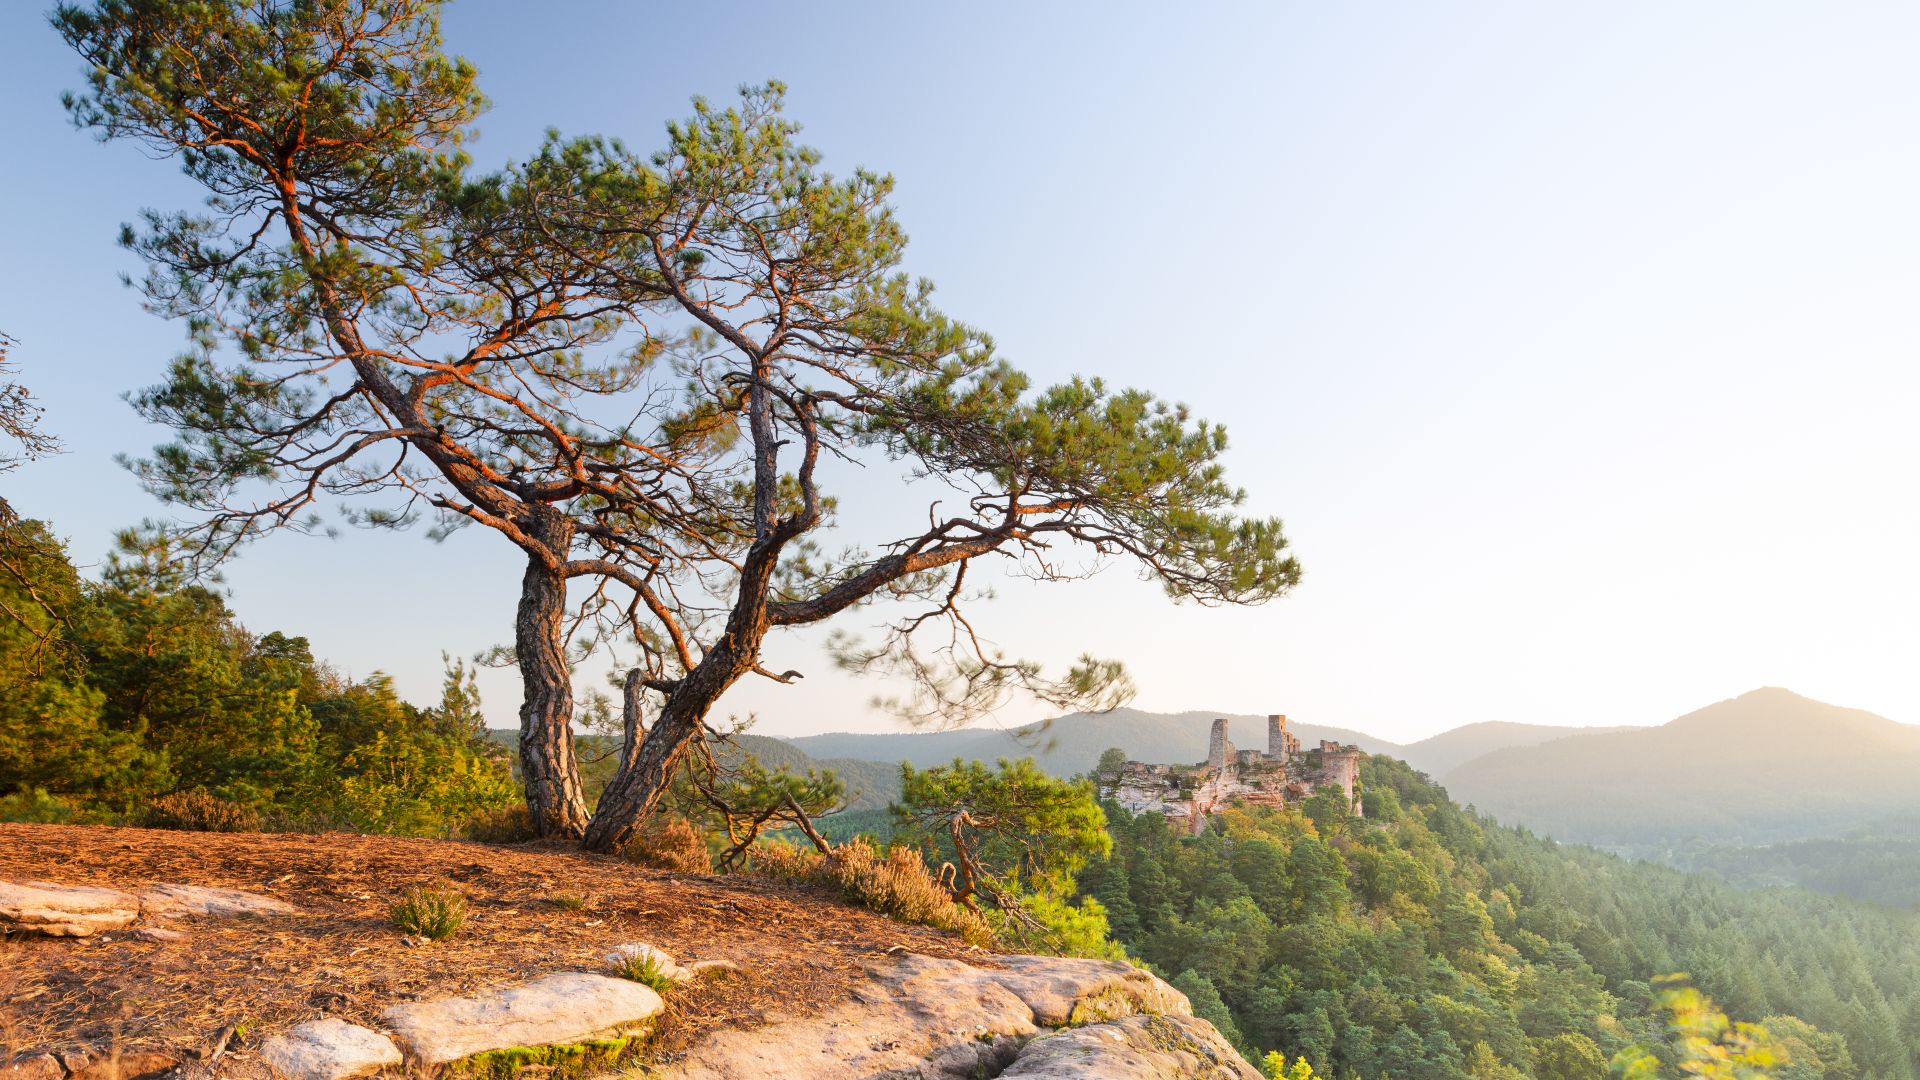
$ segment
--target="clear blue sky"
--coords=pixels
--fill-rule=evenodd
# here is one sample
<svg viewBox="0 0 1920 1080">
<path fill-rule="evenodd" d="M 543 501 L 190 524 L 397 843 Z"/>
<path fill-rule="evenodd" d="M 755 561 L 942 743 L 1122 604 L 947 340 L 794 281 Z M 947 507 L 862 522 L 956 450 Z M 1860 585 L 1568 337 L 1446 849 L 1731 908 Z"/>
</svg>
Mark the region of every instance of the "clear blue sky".
<svg viewBox="0 0 1920 1080">
<path fill-rule="evenodd" d="M 948 310 L 995 333 L 1006 355 L 1047 381 L 1080 372 L 1153 389 L 1227 425 L 1252 510 L 1285 516 L 1308 577 L 1294 597 L 1254 610 L 1177 609 L 1121 568 L 1081 586 L 1006 585 L 980 621 L 1011 652 L 1063 663 L 1084 649 L 1130 662 L 1146 708 L 1273 712 L 1409 740 L 1471 720 L 1648 724 L 1767 683 L 1920 723 L 1920 422 L 1920 204 L 1920 7 L 1778 3 L 1035 5 L 496 3 L 454 3 L 445 18 L 450 47 L 476 61 L 494 105 L 475 151 L 488 164 L 526 153 L 548 126 L 651 146 L 689 98 L 776 76 L 829 166 L 892 171 L 915 270 L 938 280 Z M 0 323 L 71 453 L 6 477 L 8 498 L 66 533 L 81 560 L 97 561 L 113 529 L 160 511 L 112 461 L 154 443 L 118 396 L 155 378 L 182 338 L 118 285 L 117 225 L 146 205 L 176 207 L 197 196 L 170 166 L 70 130 L 56 100 L 79 69 L 29 3 L 0 12 L 1 161 Z M 448 543 L 350 533 L 338 541 L 278 537 L 229 569 L 234 604 L 251 627 L 307 634 L 320 654 L 358 675 L 386 668 L 418 699 L 434 694 L 442 649 L 466 654 L 506 638 L 519 569 L 509 545 L 476 533 Z M 809 639 L 778 642 L 768 664 L 809 672 L 799 687 L 751 686 L 725 703 L 773 734 L 887 727 L 864 702 L 878 688 L 835 676 Z M 924 515 L 921 496 L 880 485 L 851 497 L 854 532 Z M 495 723 L 511 722 L 517 681 L 494 672 L 484 686 Z"/>
</svg>

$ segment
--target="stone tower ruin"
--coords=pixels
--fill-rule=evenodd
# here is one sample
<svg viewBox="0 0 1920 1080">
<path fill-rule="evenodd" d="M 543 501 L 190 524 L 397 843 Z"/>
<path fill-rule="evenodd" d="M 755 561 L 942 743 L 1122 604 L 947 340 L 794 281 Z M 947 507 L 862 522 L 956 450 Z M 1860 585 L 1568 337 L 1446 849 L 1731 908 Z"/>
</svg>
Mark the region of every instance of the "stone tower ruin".
<svg viewBox="0 0 1920 1080">
<path fill-rule="evenodd" d="M 1358 781 L 1359 760 L 1361 755 L 1357 749 L 1344 749 L 1337 743 L 1323 741 L 1321 745 L 1323 756 L 1323 773 L 1328 781 L 1342 788 L 1347 798 L 1349 812 L 1358 815 L 1362 813 L 1362 801 Z"/>
<path fill-rule="evenodd" d="M 1288 730 L 1288 718 L 1283 714 L 1269 714 L 1268 719 L 1268 737 L 1266 759 L 1284 765 L 1288 765 L 1299 752 L 1299 739 Z"/>
<path fill-rule="evenodd" d="M 1213 769 L 1222 769 L 1234 758 L 1235 754 L 1228 736 L 1229 721 L 1223 717 L 1213 721 L 1211 730 L 1207 766 Z"/>
</svg>

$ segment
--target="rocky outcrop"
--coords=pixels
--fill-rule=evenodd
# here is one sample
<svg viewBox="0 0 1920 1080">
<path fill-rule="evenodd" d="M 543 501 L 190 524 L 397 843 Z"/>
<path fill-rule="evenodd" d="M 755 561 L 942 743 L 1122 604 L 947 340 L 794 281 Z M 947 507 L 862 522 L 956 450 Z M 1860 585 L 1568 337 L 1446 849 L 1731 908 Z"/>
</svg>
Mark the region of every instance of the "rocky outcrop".
<svg viewBox="0 0 1920 1080">
<path fill-rule="evenodd" d="M 0 1080 L 64 1080 L 66 1073 L 58 1060 L 52 1055 L 43 1053 L 0 1062 Z"/>
<path fill-rule="evenodd" d="M 37 881 L 17 882 L 0 881 L 0 929 L 59 937 L 84 937 L 129 926 L 140 916 L 140 900 L 132 894 L 113 889 L 63 885 Z"/>
<path fill-rule="evenodd" d="M 66 1052 L 58 1055 L 42 1053 L 0 1062 L 0 1080 L 158 1080 L 174 1073 L 180 1066 L 180 1060 L 172 1055 L 155 1053 L 111 1053 L 95 1056 L 82 1052 Z"/>
<path fill-rule="evenodd" d="M 408 1058 L 416 1066 L 435 1066 L 491 1050 L 578 1042 L 626 1033 L 642 1027 L 665 1006 L 656 991 L 636 982 L 585 973 L 554 974 L 520 986 L 502 988 L 470 996 L 406 1004 L 387 1009 L 383 1018 Z"/>
<path fill-rule="evenodd" d="M 1087 959 L 983 954 L 978 963 L 902 952 L 869 960 L 845 1002 L 819 1015 L 779 1019 L 753 1029 L 724 1028 L 648 1074 L 690 1080 L 973 1080 L 980 1077 L 1110 1077 L 1128 1080 L 1259 1080 L 1211 1025 L 1194 1018 L 1184 995 L 1153 975 L 1123 963 Z M 376 1030 L 330 1017 L 267 1036 L 250 1060 L 214 1062 L 226 1041 L 184 1066 L 195 1076 L 271 1076 L 285 1080 L 348 1080 L 403 1068 L 430 1073 L 478 1055 L 548 1047 L 569 1054 L 592 1042 L 617 1058 L 666 1006 L 655 989 L 632 980 L 575 971 L 465 996 L 397 1004 L 385 1010 Z M 281 915 L 297 910 L 270 897 L 228 889 L 156 884 L 140 893 L 47 884 L 0 882 L 0 928 L 76 937 L 129 928 L 139 917 Z M 28 1054 L 0 1064 L 0 1080 L 134 1080 L 171 1071 L 181 1062 L 165 1055 L 96 1055 L 90 1051 L 72 1057 Z M 617 971 L 687 983 L 724 960 L 681 965 L 656 945 L 621 945 L 605 958 Z M 140 926 L 147 940 L 177 940 L 177 931 Z"/>
<path fill-rule="evenodd" d="M 83 937 L 129 927 L 138 920 L 182 916 L 229 917 L 243 915 L 296 914 L 297 909 L 277 899 L 239 890 L 172 884 L 153 885 L 137 894 L 115 889 L 66 885 L 35 881 L 18 882 L 0 881 L 0 930 L 58 937 Z M 177 931 L 145 931 L 144 940 L 161 941 L 178 940 Z"/>
<path fill-rule="evenodd" d="M 1248 1065 L 1209 1022 L 1189 1016 L 1135 1015 L 1040 1036 L 1026 1045 L 1000 1076 L 1028 1080 L 1085 1080 L 1094 1076 L 1106 1080 L 1260 1080 L 1260 1074 Z"/>
<path fill-rule="evenodd" d="M 716 1033 L 664 1069 L 660 1075 L 689 1080 L 850 1080 L 879 1077 L 945 1080 L 1006 1075 L 1031 1053 L 1046 1052 L 1030 1068 L 1049 1069 L 1090 1049 L 1111 1046 L 1115 1063 L 1156 1039 L 1165 1044 L 1151 1060 L 1153 1071 L 1030 1072 L 1035 1076 L 1126 1076 L 1254 1080 L 1258 1077 L 1207 1023 L 1193 1019 L 1186 997 L 1151 974 L 1118 962 L 1032 956 L 992 956 L 992 967 L 908 954 L 870 963 L 847 1004 L 822 1016 L 773 1023 L 750 1031 L 732 1029 Z M 1048 1049 L 1044 1031 L 1072 1024 L 1094 1042 L 1075 1042 Z M 1174 1021 L 1148 1026 L 1142 1017 Z"/>
<path fill-rule="evenodd" d="M 341 1080 L 373 1074 L 381 1069 L 402 1064 L 403 1056 L 393 1041 L 380 1033 L 332 1017 L 297 1025 L 286 1034 L 266 1039 L 260 1050 L 261 1058 L 286 1080 Z"/>
<path fill-rule="evenodd" d="M 138 896 L 141 914 L 147 917 L 201 916 L 224 917 L 278 914 L 298 914 L 298 909 L 280 900 L 240 890 L 176 884 L 159 884 L 144 890 Z"/>
</svg>

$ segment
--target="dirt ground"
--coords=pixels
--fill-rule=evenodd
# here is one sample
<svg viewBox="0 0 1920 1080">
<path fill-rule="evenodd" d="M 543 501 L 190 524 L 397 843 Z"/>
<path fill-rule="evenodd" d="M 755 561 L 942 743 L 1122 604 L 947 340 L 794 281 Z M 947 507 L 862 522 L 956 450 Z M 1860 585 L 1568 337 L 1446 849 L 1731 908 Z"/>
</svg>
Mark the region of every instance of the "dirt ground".
<svg viewBox="0 0 1920 1080">
<path fill-rule="evenodd" d="M 810 888 L 749 876 L 696 876 L 646 869 L 615 858 L 548 848 L 350 835 L 210 834 L 106 827 L 0 824 L 0 878 L 135 889 L 159 881 L 244 889 L 276 897 L 300 908 L 300 915 L 176 921 L 189 937 L 178 942 L 143 942 L 122 931 L 84 939 L 0 938 L 0 1061 L 12 1053 L 92 1046 L 191 1052 L 231 1025 L 245 1025 L 236 1054 L 267 1033 L 325 1015 L 367 1024 L 394 1002 L 449 996 L 558 971 L 606 971 L 602 956 L 621 942 L 652 942 L 683 962 L 721 958 L 739 964 L 739 974 L 675 990 L 649 1057 L 665 1060 L 715 1026 L 754 1026 L 773 1016 L 805 1015 L 842 1001 L 863 960 L 895 948 L 933 955 L 988 959 L 953 936 L 844 905 Z M 464 929 L 447 941 L 410 946 L 388 920 L 389 905 L 408 888 L 425 884 L 449 885 L 468 896 L 470 910 Z M 585 902 L 578 911 L 561 906 L 572 896 Z"/>
</svg>

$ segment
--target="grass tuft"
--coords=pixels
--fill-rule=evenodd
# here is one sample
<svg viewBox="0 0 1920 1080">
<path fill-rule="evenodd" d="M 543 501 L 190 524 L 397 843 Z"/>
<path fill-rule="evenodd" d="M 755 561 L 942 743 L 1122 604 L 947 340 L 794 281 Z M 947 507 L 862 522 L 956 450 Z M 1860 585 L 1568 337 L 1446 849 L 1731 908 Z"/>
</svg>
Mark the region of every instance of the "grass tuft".
<svg viewBox="0 0 1920 1080">
<path fill-rule="evenodd" d="M 463 926 L 467 913 L 467 901 L 464 895 L 449 889 L 426 886 L 416 886 L 405 893 L 389 910 L 390 920 L 395 927 L 434 941 L 449 939 Z"/>
<path fill-rule="evenodd" d="M 675 986 L 674 980 L 666 974 L 654 956 L 647 954 L 626 954 L 613 962 L 613 972 L 618 976 L 647 986 L 664 996 Z"/>
</svg>

